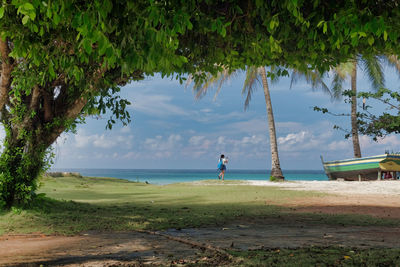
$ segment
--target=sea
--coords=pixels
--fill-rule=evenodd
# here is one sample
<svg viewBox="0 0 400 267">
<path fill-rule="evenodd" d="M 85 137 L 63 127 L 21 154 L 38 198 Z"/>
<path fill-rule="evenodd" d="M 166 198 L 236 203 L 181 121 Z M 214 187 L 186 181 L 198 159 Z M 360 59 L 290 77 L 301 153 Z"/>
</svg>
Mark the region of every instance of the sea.
<svg viewBox="0 0 400 267">
<path fill-rule="evenodd" d="M 82 176 L 97 177 L 107 177 L 123 179 L 138 182 L 146 182 L 151 184 L 162 185 L 185 182 L 191 182 L 205 180 L 218 180 L 218 170 L 203 170 L 187 169 L 91 169 L 69 168 L 67 169 L 52 169 L 49 171 L 74 172 L 79 172 Z M 286 180 L 291 181 L 327 181 L 328 178 L 323 170 L 282 170 Z M 230 169 L 225 174 L 225 180 L 259 180 L 268 181 L 270 176 L 270 170 L 240 170 Z"/>
</svg>

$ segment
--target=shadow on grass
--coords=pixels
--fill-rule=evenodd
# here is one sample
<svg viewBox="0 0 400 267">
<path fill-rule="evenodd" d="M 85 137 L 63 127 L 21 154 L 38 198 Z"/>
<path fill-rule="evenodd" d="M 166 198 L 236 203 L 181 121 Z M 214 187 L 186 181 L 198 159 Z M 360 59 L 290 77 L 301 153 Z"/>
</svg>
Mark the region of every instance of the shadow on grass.
<svg viewBox="0 0 400 267">
<path fill-rule="evenodd" d="M 194 198 L 174 200 L 165 204 L 148 202 L 96 203 L 85 203 L 70 201 L 57 200 L 46 197 L 42 197 L 34 202 L 31 207 L 18 214 L 12 212 L 4 213 L 3 225 L 0 225 L 7 232 L 19 232 L 27 233 L 31 232 L 56 233 L 69 235 L 87 231 L 126 231 L 143 229 L 152 230 L 162 230 L 172 228 L 178 229 L 185 228 L 196 228 L 210 226 L 219 226 L 237 221 L 243 221 L 266 224 L 290 224 L 297 223 L 346 226 L 352 225 L 367 226 L 400 226 L 400 220 L 382 219 L 364 215 L 338 215 L 293 213 L 290 209 L 272 205 L 252 204 L 246 203 L 242 204 L 234 203 L 192 204 L 190 199 Z M 8 221 L 8 225 L 4 225 L 4 221 Z"/>
</svg>

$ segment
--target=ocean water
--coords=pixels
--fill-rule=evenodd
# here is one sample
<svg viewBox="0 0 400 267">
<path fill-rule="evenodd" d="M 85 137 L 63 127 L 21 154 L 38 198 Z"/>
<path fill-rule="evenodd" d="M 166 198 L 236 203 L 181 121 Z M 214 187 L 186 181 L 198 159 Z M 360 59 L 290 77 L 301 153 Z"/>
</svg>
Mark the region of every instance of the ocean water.
<svg viewBox="0 0 400 267">
<path fill-rule="evenodd" d="M 53 169 L 50 171 L 80 172 L 83 176 L 96 177 L 108 177 L 124 179 L 132 181 L 145 182 L 161 185 L 184 182 L 190 182 L 204 180 L 217 179 L 218 171 L 214 170 L 168 169 L 74 169 Z M 225 174 L 225 180 L 269 180 L 270 172 L 269 170 L 228 170 Z M 298 180 L 313 181 L 311 180 L 325 181 L 328 179 L 323 170 L 287 170 L 283 172 L 285 179 L 291 181 Z"/>
</svg>

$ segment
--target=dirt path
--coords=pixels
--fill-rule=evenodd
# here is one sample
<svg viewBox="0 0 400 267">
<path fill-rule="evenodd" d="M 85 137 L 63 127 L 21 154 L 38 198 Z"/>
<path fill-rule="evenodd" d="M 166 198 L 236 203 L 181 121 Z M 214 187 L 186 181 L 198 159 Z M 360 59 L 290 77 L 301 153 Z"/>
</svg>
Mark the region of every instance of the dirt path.
<svg viewBox="0 0 400 267">
<path fill-rule="evenodd" d="M 214 260 L 213 257 L 207 257 L 207 253 L 196 247 L 169 239 L 164 236 L 133 232 L 123 232 L 119 233 L 94 233 L 72 237 L 31 235 L 3 236 L 0 241 L 0 266 L 36 266 L 42 264 L 46 266 L 94 266 L 131 265 L 162 264 L 198 262 L 209 263 Z M 253 249 L 285 247 L 293 248 L 313 245 L 318 246 L 334 245 L 355 247 L 400 247 L 400 228 L 384 227 L 346 227 L 317 225 L 298 221 L 279 220 L 279 219 L 262 219 L 241 224 L 231 224 L 221 228 L 211 228 L 170 230 L 161 233 L 174 237 L 178 237 L 188 241 L 211 245 L 215 248 L 248 250 Z"/>
<path fill-rule="evenodd" d="M 175 262 L 194 262 L 198 258 L 201 251 L 185 244 L 170 240 L 164 237 L 142 233 L 134 232 L 122 232 L 118 233 L 90 233 L 82 235 L 69 237 L 61 236 L 28 235 L 8 236 L 3 236 L 0 240 L 0 265 L 5 266 L 14 266 L 18 265 L 27 266 L 36 266 L 42 264 L 46 266 L 60 265 L 65 266 L 74 265 L 97 266 L 104 266 L 117 264 L 134 264 L 139 265 L 150 264 L 167 264 Z"/>
<path fill-rule="evenodd" d="M 210 265 L 215 265 L 215 260 L 220 265 L 229 265 L 229 259 L 220 256 L 216 257 L 212 250 L 205 250 L 200 247 L 202 243 L 216 249 L 237 249 L 241 250 L 284 247 L 294 248 L 314 245 L 319 246 L 334 245 L 356 247 L 400 247 L 400 227 L 340 226 L 331 226 L 310 220 L 301 219 L 290 214 L 277 218 L 260 218 L 250 221 L 238 221 L 219 227 L 173 230 L 163 231 L 158 235 L 136 232 L 98 233 L 93 232 L 71 237 L 59 236 L 45 236 L 41 234 L 0 236 L 0 266 L 37 266 L 41 264 L 45 266 L 113 266 L 130 265 L 128 266 L 183 264 L 193 262 L 200 262 Z M 336 214 L 341 213 L 365 214 L 385 218 L 400 218 L 400 194 L 396 191 L 391 194 L 359 194 L 339 194 L 320 197 L 311 197 L 298 200 L 287 204 L 293 211 Z M 177 239 L 185 240 L 185 243 L 177 241 Z M 192 244 L 200 244 L 198 247 Z"/>
</svg>

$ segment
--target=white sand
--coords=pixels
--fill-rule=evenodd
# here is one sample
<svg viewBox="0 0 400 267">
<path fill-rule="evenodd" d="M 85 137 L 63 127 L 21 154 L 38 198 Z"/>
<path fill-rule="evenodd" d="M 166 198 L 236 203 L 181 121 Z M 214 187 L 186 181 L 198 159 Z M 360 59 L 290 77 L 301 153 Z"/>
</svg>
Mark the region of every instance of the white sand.
<svg viewBox="0 0 400 267">
<path fill-rule="evenodd" d="M 271 186 L 283 188 L 293 190 L 316 191 L 337 194 L 342 194 L 346 195 L 353 194 L 366 194 L 371 195 L 375 194 L 382 195 L 396 195 L 400 196 L 400 180 L 394 181 L 364 181 L 360 182 L 356 181 L 296 181 L 274 182 L 266 181 L 248 180 L 247 184 L 258 186 Z"/>
</svg>

